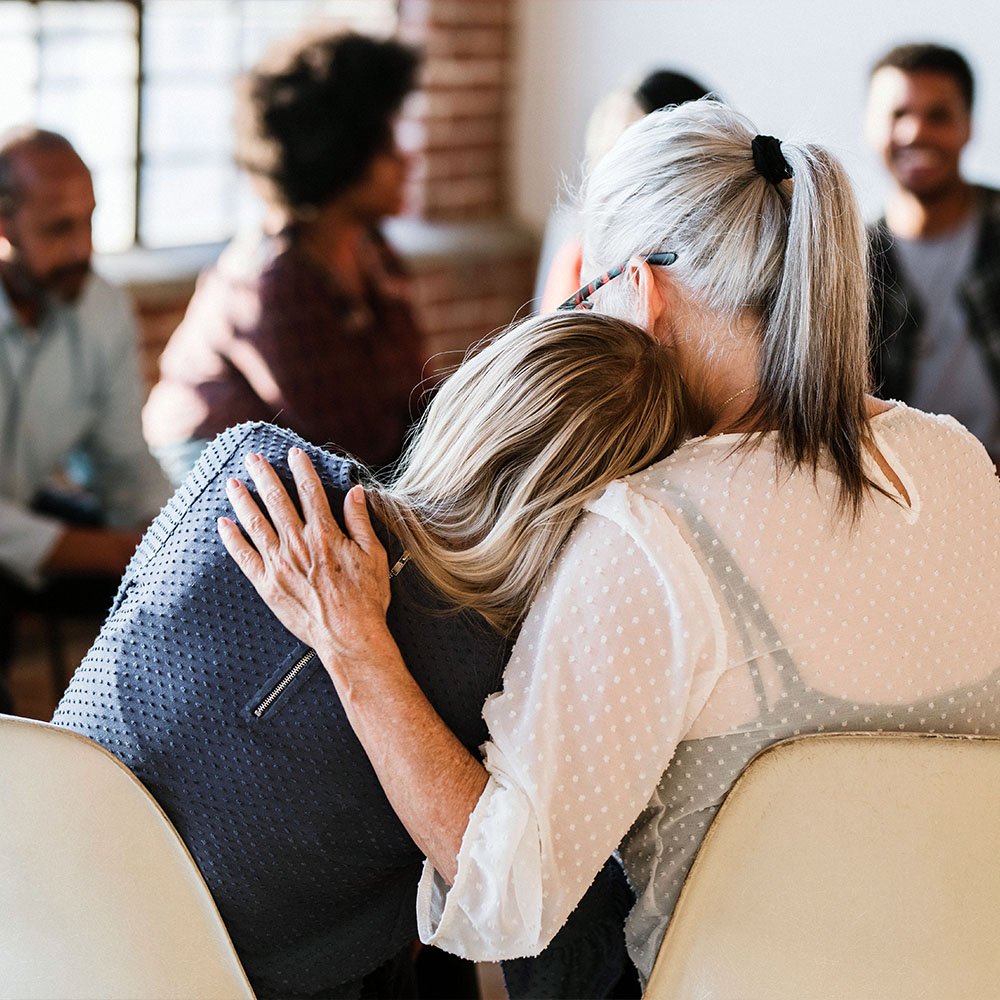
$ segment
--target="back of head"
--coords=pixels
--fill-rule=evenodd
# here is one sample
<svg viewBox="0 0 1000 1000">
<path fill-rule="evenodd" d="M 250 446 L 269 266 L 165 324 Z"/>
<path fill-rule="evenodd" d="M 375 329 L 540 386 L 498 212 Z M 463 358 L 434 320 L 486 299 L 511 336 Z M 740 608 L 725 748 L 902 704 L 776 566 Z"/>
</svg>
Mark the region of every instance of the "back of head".
<svg viewBox="0 0 1000 1000">
<path fill-rule="evenodd" d="M 70 141 L 61 134 L 32 126 L 18 126 L 7 131 L 0 138 L 0 214 L 9 215 L 15 211 L 24 191 L 23 162 L 26 158 L 55 153 L 83 165 L 82 161 Z"/>
<path fill-rule="evenodd" d="M 857 512 L 865 486 L 860 447 L 868 434 L 865 395 L 868 387 L 866 242 L 864 228 L 846 171 L 830 153 L 817 145 L 782 142 L 780 149 L 794 177 L 769 181 L 756 169 L 752 147 L 757 129 L 743 116 L 715 100 L 702 100 L 654 113 L 633 124 L 590 175 L 584 194 L 584 271 L 595 275 L 632 257 L 671 250 L 679 255 L 669 272 L 700 305 L 733 322 L 748 316 L 756 318 L 759 343 L 759 392 L 750 418 L 778 431 L 778 453 L 793 465 L 816 465 L 823 451 L 830 452 L 840 474 L 843 502 Z M 639 316 L 633 283 L 610 282 L 593 296 L 596 308 L 626 318 Z M 703 355 L 726 351 L 726 343 L 703 343 Z"/>
<path fill-rule="evenodd" d="M 287 208 L 300 209 L 329 202 L 361 180 L 375 156 L 392 144 L 392 120 L 414 84 L 419 59 L 413 49 L 391 40 L 381 40 L 350 32 L 299 37 L 280 43 L 238 82 L 235 119 L 237 164 L 265 184 L 269 199 Z"/>
<path fill-rule="evenodd" d="M 704 85 L 685 74 L 671 70 L 659 69 L 648 74 L 636 87 L 634 93 L 637 102 L 646 114 L 673 105 L 677 105 L 707 97 L 712 93 Z"/>
<path fill-rule="evenodd" d="M 644 468 L 675 447 L 686 432 L 679 377 L 666 349 L 631 324 L 605 316 L 580 312 L 544 314 L 511 328 L 461 365 L 437 393 L 404 457 L 402 470 L 392 487 L 373 497 L 374 506 L 410 551 L 419 568 L 455 605 L 473 607 L 501 631 L 513 627 L 523 614 L 585 501 L 613 480 Z"/>
<path fill-rule="evenodd" d="M 631 123 L 656 110 L 709 96 L 709 92 L 703 85 L 682 73 L 660 69 L 647 74 L 637 85 L 624 86 L 610 92 L 597 103 L 588 121 L 585 137 L 585 155 L 587 163 L 592 165 L 611 148 L 620 135 Z"/>
<path fill-rule="evenodd" d="M 880 70 L 886 68 L 894 68 L 906 73 L 937 73 L 951 77 L 957 85 L 965 101 L 967 111 L 972 109 L 974 97 L 974 78 L 970 65 L 961 53 L 956 50 L 933 43 L 908 43 L 894 48 L 881 57 L 873 66 L 870 73 L 871 78 Z"/>
</svg>

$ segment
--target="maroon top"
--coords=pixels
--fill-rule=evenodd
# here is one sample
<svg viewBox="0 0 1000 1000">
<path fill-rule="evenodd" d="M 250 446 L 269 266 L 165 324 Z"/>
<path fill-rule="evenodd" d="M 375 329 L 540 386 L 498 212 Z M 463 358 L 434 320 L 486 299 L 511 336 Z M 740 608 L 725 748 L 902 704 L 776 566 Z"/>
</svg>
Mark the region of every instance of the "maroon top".
<svg viewBox="0 0 1000 1000">
<path fill-rule="evenodd" d="M 241 421 L 264 420 L 288 427 L 313 443 L 347 453 L 374 467 L 397 456 L 416 400 L 423 358 L 422 343 L 411 309 L 404 269 L 379 233 L 372 231 L 360 250 L 366 290 L 362 300 L 347 295 L 328 272 L 281 236 L 249 247 L 231 244 L 216 264 L 201 275 L 183 321 L 171 337 L 160 360 L 160 380 L 153 388 L 143 414 L 144 433 L 151 446 L 210 437 Z"/>
</svg>

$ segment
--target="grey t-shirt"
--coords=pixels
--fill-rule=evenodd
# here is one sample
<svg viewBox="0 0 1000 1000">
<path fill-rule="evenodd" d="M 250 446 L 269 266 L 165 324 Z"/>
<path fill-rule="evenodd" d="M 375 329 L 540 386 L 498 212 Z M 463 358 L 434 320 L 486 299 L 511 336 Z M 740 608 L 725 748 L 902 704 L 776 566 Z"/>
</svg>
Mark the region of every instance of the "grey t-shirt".
<svg viewBox="0 0 1000 1000">
<path fill-rule="evenodd" d="M 914 383 L 908 402 L 915 407 L 932 413 L 946 413 L 955 417 L 983 442 L 995 462 L 1000 461 L 1000 400 L 991 380 L 981 346 L 970 336 L 965 313 L 959 295 L 959 289 L 971 266 L 982 216 L 978 211 L 973 213 L 957 228 L 941 236 L 922 239 L 894 238 L 907 284 L 913 289 L 923 311 Z"/>
</svg>

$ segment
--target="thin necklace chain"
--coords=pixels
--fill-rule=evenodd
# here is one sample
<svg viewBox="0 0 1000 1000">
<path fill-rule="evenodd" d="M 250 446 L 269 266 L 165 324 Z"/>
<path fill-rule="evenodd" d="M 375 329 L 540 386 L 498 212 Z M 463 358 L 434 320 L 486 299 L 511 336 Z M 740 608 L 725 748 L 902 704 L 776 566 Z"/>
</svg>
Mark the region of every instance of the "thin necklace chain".
<svg viewBox="0 0 1000 1000">
<path fill-rule="evenodd" d="M 719 413 L 731 402 L 735 399 L 751 390 L 754 385 L 747 385 L 733 394 L 722 402 L 719 407 Z"/>
</svg>

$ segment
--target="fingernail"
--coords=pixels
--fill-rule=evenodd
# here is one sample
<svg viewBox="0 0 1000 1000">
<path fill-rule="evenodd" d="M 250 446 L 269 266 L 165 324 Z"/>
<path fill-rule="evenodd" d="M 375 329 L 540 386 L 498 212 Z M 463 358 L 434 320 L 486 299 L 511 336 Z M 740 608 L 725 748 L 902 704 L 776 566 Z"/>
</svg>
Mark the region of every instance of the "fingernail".
<svg viewBox="0 0 1000 1000">
<path fill-rule="evenodd" d="M 238 489 L 242 485 L 239 479 L 233 478 L 228 478 L 226 484 L 228 489 Z"/>
<path fill-rule="evenodd" d="M 250 466 L 255 465 L 259 463 L 260 459 L 260 455 L 250 452 L 245 457 L 245 465 Z"/>
<path fill-rule="evenodd" d="M 229 519 L 220 515 L 217 520 L 217 525 L 220 529 L 228 527 L 234 523 Z"/>
<path fill-rule="evenodd" d="M 289 458 L 299 458 L 305 454 L 301 448 L 297 447 L 292 447 L 289 451 Z"/>
</svg>

